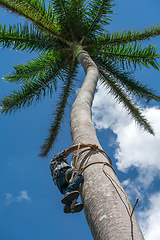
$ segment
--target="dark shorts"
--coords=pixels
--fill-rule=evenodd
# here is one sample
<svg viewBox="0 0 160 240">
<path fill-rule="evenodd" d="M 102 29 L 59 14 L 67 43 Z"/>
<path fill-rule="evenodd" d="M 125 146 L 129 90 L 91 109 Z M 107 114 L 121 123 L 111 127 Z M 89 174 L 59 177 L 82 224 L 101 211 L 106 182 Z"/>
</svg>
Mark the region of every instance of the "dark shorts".
<svg viewBox="0 0 160 240">
<path fill-rule="evenodd" d="M 58 188 L 62 194 L 65 194 L 66 192 L 70 192 L 78 189 L 80 183 L 82 183 L 84 179 L 83 175 L 79 173 L 77 177 L 76 176 L 75 180 L 70 183 L 67 183 L 65 179 L 65 176 L 66 170 L 70 168 L 71 170 L 68 175 L 68 179 L 72 179 L 71 178 L 73 171 L 71 167 L 67 166 L 61 169 L 59 177 L 57 178 L 57 182 Z M 74 175 L 74 177 L 77 173 L 75 170 Z"/>
<path fill-rule="evenodd" d="M 58 188 L 63 195 L 65 193 L 65 189 L 67 188 L 69 184 L 66 182 L 65 177 L 65 173 L 67 169 L 72 168 L 69 166 L 67 166 L 63 168 L 60 170 L 60 173 L 57 179 L 57 182 Z"/>
</svg>

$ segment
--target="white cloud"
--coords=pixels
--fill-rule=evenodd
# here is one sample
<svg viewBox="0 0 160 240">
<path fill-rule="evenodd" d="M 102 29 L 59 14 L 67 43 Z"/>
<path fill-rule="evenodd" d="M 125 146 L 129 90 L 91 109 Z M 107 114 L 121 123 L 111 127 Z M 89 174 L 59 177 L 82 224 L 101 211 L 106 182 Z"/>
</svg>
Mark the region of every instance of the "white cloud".
<svg viewBox="0 0 160 240">
<path fill-rule="evenodd" d="M 149 209 L 139 212 L 138 216 L 140 225 L 141 225 L 142 229 L 144 233 L 145 237 L 146 240 L 159 240 L 160 238 L 160 229 L 159 225 L 160 221 L 160 192 L 150 197 L 150 202 Z"/>
<path fill-rule="evenodd" d="M 10 204 L 10 203 L 14 201 L 14 199 L 12 195 L 13 194 L 6 193 L 5 196 L 6 194 L 6 199 L 4 203 L 5 206 L 6 204 L 6 206 Z"/>
<path fill-rule="evenodd" d="M 156 169 L 160 170 L 160 163 L 159 159 L 160 153 L 160 126 L 159 122 L 160 116 L 160 109 L 157 107 L 148 108 L 144 109 L 143 113 L 152 124 L 154 128 L 156 136 L 154 136 L 146 132 L 145 132 L 136 125 L 135 120 L 128 116 L 126 112 L 121 105 L 118 104 L 111 95 L 107 93 L 102 86 L 99 86 L 98 91 L 95 95 L 93 106 L 93 120 L 97 129 L 103 129 L 109 128 L 117 135 L 117 139 L 118 147 L 115 154 L 115 158 L 118 160 L 117 167 L 122 171 L 126 171 L 128 167 L 134 166 L 144 168 L 151 168 L 155 167 Z"/>
<path fill-rule="evenodd" d="M 154 136 L 148 133 L 141 130 L 140 130 L 138 126 L 135 126 L 135 124 L 134 120 L 132 120 L 126 125 L 125 125 L 121 128 L 120 129 L 117 125 L 114 130 L 117 134 L 117 140 L 119 144 L 119 148 L 117 149 L 115 157 L 118 159 L 118 167 L 120 170 L 124 170 L 132 165 L 136 166 L 147 167 L 153 167 L 153 166 L 160 170 L 160 163 L 159 159 L 160 153 L 160 126 L 159 122 L 160 116 L 160 109 L 156 108 L 157 107 L 154 107 L 143 110 L 144 113 L 152 124 L 153 124 L 155 132 L 156 135 Z"/>
<path fill-rule="evenodd" d="M 148 188 L 150 188 L 151 184 L 154 181 L 155 177 L 160 173 L 154 168 L 149 168 L 151 169 L 145 168 L 139 168 L 138 171 L 138 175 L 135 179 L 134 177 L 131 181 L 131 179 L 127 179 L 122 182 L 122 186 L 124 187 L 127 194 L 129 198 L 132 202 L 133 205 L 134 203 L 136 198 L 138 198 L 140 199 L 140 203 L 143 204 L 143 200 L 146 201 L 147 201 L 146 197 L 148 197 L 147 192 L 148 192 Z"/>
<path fill-rule="evenodd" d="M 26 200 L 30 201 L 30 197 L 28 195 L 27 191 L 21 191 L 19 195 L 16 199 L 18 202 L 23 201 L 21 200 Z"/>
<path fill-rule="evenodd" d="M 30 196 L 29 198 L 28 194 L 26 190 L 22 191 L 21 191 L 17 197 L 13 197 L 13 195 L 9 193 L 4 194 L 6 195 L 6 199 L 5 200 L 4 205 L 8 206 L 9 205 L 13 202 L 20 202 L 24 200 L 30 201 Z"/>
<path fill-rule="evenodd" d="M 130 118 L 128 115 L 126 119 L 126 113 L 121 104 L 119 105 L 114 99 L 111 94 L 107 93 L 106 89 L 105 89 L 101 86 L 98 87 L 98 91 L 95 95 L 93 105 L 93 120 L 97 129 L 105 129 L 109 128 L 114 129 L 117 124 L 121 124 L 123 121 L 123 124 L 128 123 L 129 123 L 130 119 Z"/>
</svg>

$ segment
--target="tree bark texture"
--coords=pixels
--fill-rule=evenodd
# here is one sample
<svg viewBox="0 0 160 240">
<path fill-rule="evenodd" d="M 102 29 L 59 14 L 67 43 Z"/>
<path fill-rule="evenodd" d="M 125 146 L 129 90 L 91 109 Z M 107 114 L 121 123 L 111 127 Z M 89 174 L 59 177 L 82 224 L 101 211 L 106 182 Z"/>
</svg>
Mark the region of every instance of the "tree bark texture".
<svg viewBox="0 0 160 240">
<path fill-rule="evenodd" d="M 84 182 L 81 191 L 81 196 L 84 207 L 84 212 L 94 240 L 125 240 L 144 240 L 141 230 L 134 214 L 130 222 L 130 216 L 129 207 L 124 194 L 117 185 L 108 175 L 109 174 L 122 188 L 118 179 L 113 170 L 109 166 L 105 165 L 106 175 L 102 170 L 102 164 L 96 163 L 86 168 L 83 173 L 84 177 Z M 95 129 L 92 122 L 92 113 L 91 109 L 98 78 L 98 69 L 96 65 L 90 57 L 87 52 L 82 52 L 78 55 L 78 59 L 84 69 L 86 76 L 72 108 L 70 123 L 71 125 L 71 133 L 73 144 L 83 143 L 88 144 L 96 144 L 101 148 L 100 144 L 97 138 Z M 82 150 L 76 163 L 77 169 L 85 166 L 92 162 L 108 162 L 105 156 L 101 152 L 90 150 L 84 152 Z"/>
</svg>

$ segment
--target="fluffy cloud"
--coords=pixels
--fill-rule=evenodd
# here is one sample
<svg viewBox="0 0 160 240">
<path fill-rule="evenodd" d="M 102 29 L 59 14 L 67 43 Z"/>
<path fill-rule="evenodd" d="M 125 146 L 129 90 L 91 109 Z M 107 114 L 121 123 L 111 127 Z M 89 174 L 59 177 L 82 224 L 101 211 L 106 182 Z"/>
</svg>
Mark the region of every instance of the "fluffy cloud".
<svg viewBox="0 0 160 240">
<path fill-rule="evenodd" d="M 94 98 L 93 107 L 93 120 L 97 129 L 104 129 L 111 128 L 112 130 L 119 126 L 119 128 L 121 124 L 124 125 L 129 123 L 131 119 L 130 118 L 126 113 L 121 104 L 119 105 L 114 99 L 111 94 L 107 93 L 106 89 L 105 89 L 101 86 L 99 86 Z M 127 119 L 126 117 L 127 115 Z"/>
<path fill-rule="evenodd" d="M 117 149 L 115 157 L 118 159 L 118 166 L 120 170 L 124 170 L 132 165 L 139 167 L 152 167 L 150 168 L 156 167 L 159 171 L 160 169 L 160 163 L 159 159 L 160 153 L 160 126 L 159 122 L 160 116 L 160 109 L 156 108 L 157 107 L 153 107 L 143 110 L 144 113 L 153 125 L 155 130 L 155 136 L 152 135 L 146 132 L 142 132 L 142 130 L 140 130 L 138 126 L 135 126 L 135 124 L 134 120 L 132 120 L 126 125 L 122 127 L 124 128 L 118 128 L 118 126 L 115 130 L 117 134 L 117 140 L 119 144 L 119 148 Z"/>
<path fill-rule="evenodd" d="M 160 229 L 159 225 L 160 219 L 160 210 L 159 212 L 160 206 L 160 192 L 150 197 L 150 202 L 149 209 L 148 209 L 144 211 L 139 212 L 138 216 L 140 224 L 144 233 L 145 237 L 146 240 L 159 240 L 160 238 Z"/>
<path fill-rule="evenodd" d="M 13 197 L 13 195 L 9 193 L 4 194 L 6 195 L 6 199 L 5 200 L 4 205 L 8 206 L 9 205 L 13 202 L 20 202 L 24 200 L 26 200 L 30 201 L 30 196 L 29 198 L 28 194 L 26 190 L 25 191 L 21 191 L 17 197 Z"/>
<path fill-rule="evenodd" d="M 155 131 L 155 136 L 145 132 L 136 125 L 135 120 L 128 116 L 126 112 L 121 105 L 117 104 L 117 103 L 112 96 L 106 92 L 102 86 L 99 86 L 98 91 L 95 95 L 93 106 L 93 120 L 97 129 L 110 128 L 117 136 L 116 142 L 118 143 L 118 147 L 115 154 L 115 158 L 118 160 L 117 167 L 122 171 L 126 171 L 128 167 L 134 166 L 144 168 L 155 168 L 160 170 L 160 163 L 159 159 L 160 153 L 160 126 L 159 122 L 160 116 L 160 109 L 157 107 L 147 108 L 143 110 L 143 113 L 152 124 Z"/>
</svg>

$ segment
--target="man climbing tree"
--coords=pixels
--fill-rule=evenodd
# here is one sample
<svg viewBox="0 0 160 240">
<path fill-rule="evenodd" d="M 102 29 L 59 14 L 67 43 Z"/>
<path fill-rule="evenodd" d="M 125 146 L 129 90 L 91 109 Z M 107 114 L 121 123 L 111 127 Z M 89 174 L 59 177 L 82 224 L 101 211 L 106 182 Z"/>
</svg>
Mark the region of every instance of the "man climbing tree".
<svg viewBox="0 0 160 240">
<path fill-rule="evenodd" d="M 78 150 L 83 148 L 90 147 L 93 149 L 99 148 L 95 145 L 89 144 L 88 145 L 84 144 L 79 144 L 77 145 L 71 146 L 71 147 L 55 155 L 51 160 L 50 164 L 50 168 L 53 180 L 56 186 L 57 186 L 61 193 L 65 195 L 62 199 L 61 202 L 66 205 L 64 205 L 64 212 L 67 213 L 71 213 L 80 212 L 83 208 L 83 204 L 78 204 L 77 199 L 79 195 L 79 187 L 80 183 L 82 183 L 84 179 L 83 175 L 79 173 L 72 168 L 70 166 L 66 161 L 66 157 L 74 151 L 78 149 Z"/>
<path fill-rule="evenodd" d="M 150 45 L 144 48 L 141 42 L 160 35 L 160 25 L 154 26 L 137 31 L 126 30 L 121 32 L 117 31 L 112 33 L 107 30 L 107 25 L 111 22 L 112 8 L 114 5 L 112 0 L 92 0 L 88 1 L 82 0 L 51 0 L 48 7 L 45 6 L 45 1 L 37 0 L 23 0 L 19 1 L 11 0 L 0 0 L 0 6 L 8 10 L 21 16 L 27 20 L 23 26 L 19 24 L 7 27 L 0 25 L 0 38 L 3 48 L 7 48 L 11 47 L 16 50 L 34 50 L 39 51 L 38 57 L 25 64 L 14 66 L 14 71 L 5 77 L 5 80 L 12 83 L 20 83 L 21 90 L 13 90 L 9 96 L 4 97 L 1 102 L 1 113 L 10 113 L 26 106 L 30 106 L 33 102 L 38 103 L 42 97 L 48 95 L 52 96 L 57 87 L 57 79 L 63 83 L 62 91 L 59 98 L 55 112 L 53 121 L 49 130 L 49 134 L 41 148 L 40 156 L 44 157 L 51 149 L 57 137 L 68 101 L 69 96 L 73 93 L 78 67 L 82 66 L 86 74 L 84 81 L 72 108 L 70 120 L 72 141 L 74 146 L 80 143 L 88 145 L 90 143 L 97 146 L 102 150 L 95 131 L 92 121 L 92 113 L 91 108 L 98 79 L 128 111 L 135 119 L 137 123 L 147 131 L 154 135 L 152 127 L 141 113 L 140 109 L 136 106 L 132 100 L 132 94 L 139 99 L 160 101 L 160 96 L 146 86 L 135 79 L 132 73 L 136 66 L 152 67 L 159 70 L 159 66 L 156 60 L 159 56 L 156 46 Z M 83 174 L 84 178 L 84 182 L 81 189 L 81 197 L 84 208 L 84 212 L 91 231 L 95 240 L 118 239 L 140 240 L 144 239 L 141 231 L 128 199 L 122 187 L 119 182 L 114 170 L 109 165 L 102 166 L 102 163 L 107 162 L 106 158 L 101 151 L 88 150 L 88 152 L 82 152 L 76 162 L 76 169 L 84 168 Z"/>
</svg>

